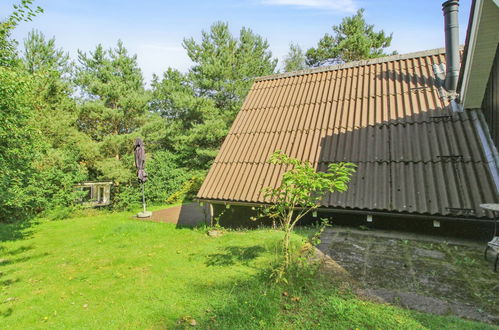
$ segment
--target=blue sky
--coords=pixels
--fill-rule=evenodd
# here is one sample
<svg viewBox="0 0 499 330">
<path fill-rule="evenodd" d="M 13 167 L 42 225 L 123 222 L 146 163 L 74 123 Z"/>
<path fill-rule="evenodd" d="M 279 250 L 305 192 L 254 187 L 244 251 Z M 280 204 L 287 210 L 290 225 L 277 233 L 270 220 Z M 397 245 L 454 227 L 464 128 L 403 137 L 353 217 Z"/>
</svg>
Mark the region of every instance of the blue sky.
<svg viewBox="0 0 499 330">
<path fill-rule="evenodd" d="M 331 26 L 339 24 L 343 17 L 351 15 L 359 8 L 365 8 L 366 21 L 387 32 L 393 32 L 392 50 L 404 53 L 442 47 L 444 43 L 443 19 L 440 0 L 370 0 L 214 0 L 210 1 L 188 0 L 181 1 L 159 0 L 38 0 L 34 2 L 46 11 L 28 23 L 22 23 L 13 34 L 16 39 L 22 41 L 31 29 L 36 28 L 49 37 L 55 36 L 57 45 L 65 49 L 74 58 L 78 49 L 86 51 L 93 50 L 99 42 L 106 47 L 113 47 L 118 39 L 122 39 L 130 52 L 136 54 L 146 80 L 150 80 L 153 73 L 160 74 L 170 66 L 185 72 L 191 64 L 181 44 L 184 37 L 193 37 L 199 40 L 202 29 L 207 30 L 212 23 L 219 20 L 228 22 L 233 33 L 237 34 L 242 25 L 248 27 L 268 40 L 274 56 L 278 58 L 281 64 L 291 42 L 298 43 L 304 50 L 315 45 L 325 32 L 331 32 Z M 464 42 L 471 0 L 462 0 L 460 6 L 460 40 Z M 3 0 L 0 4 L 0 18 L 5 17 L 17 1 Z"/>
</svg>

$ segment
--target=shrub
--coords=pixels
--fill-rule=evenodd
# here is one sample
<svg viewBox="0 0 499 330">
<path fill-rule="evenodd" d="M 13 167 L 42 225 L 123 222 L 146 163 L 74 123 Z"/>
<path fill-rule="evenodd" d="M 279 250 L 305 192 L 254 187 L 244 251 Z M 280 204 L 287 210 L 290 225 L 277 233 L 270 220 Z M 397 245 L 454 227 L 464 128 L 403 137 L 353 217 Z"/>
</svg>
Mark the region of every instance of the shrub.
<svg viewBox="0 0 499 330">
<path fill-rule="evenodd" d="M 297 222 L 312 211 L 318 208 L 323 198 L 327 192 L 339 192 L 346 191 L 348 187 L 347 184 L 355 170 L 355 165 L 351 163 L 333 163 L 328 165 L 328 172 L 319 172 L 315 170 L 310 162 L 291 158 L 280 151 L 276 151 L 271 157 L 269 163 L 293 167 L 283 174 L 280 186 L 275 188 L 267 187 L 263 189 L 266 198 L 272 203 L 261 207 L 260 212 L 260 217 L 267 217 L 278 223 L 280 229 L 284 232 L 283 245 L 283 256 L 284 260 L 282 268 L 278 270 L 278 279 L 282 278 L 288 270 L 290 265 L 290 244 L 291 234 Z"/>
<path fill-rule="evenodd" d="M 87 176 L 86 169 L 76 161 L 76 157 L 66 150 L 54 149 L 49 149 L 34 162 L 36 171 L 27 189 L 34 204 L 38 206 L 40 210 L 50 210 L 56 208 L 62 208 L 74 206 L 74 204 L 84 193 L 75 189 L 75 185 L 85 180 Z"/>
<path fill-rule="evenodd" d="M 140 207 L 142 199 L 141 189 L 139 184 L 131 184 L 125 185 L 117 185 L 113 186 L 112 193 L 112 197 L 113 201 L 112 208 L 116 210 L 125 210 L 129 211 L 136 208 Z"/>
<path fill-rule="evenodd" d="M 189 180 L 190 175 L 187 169 L 178 166 L 178 156 L 168 151 L 156 151 L 148 161 L 146 164 L 146 171 L 148 174 L 148 180 L 145 185 L 146 195 L 146 199 L 151 202 L 160 203 L 165 201 L 172 194 L 182 189 L 184 184 Z"/>
<path fill-rule="evenodd" d="M 189 182 L 189 178 L 192 176 L 187 169 L 179 166 L 177 162 L 178 156 L 168 151 L 156 151 L 146 160 L 146 171 L 148 175 L 148 179 L 144 185 L 146 202 L 147 204 L 164 203 L 167 198 L 173 194 L 185 195 L 185 185 Z M 113 191 L 113 209 L 122 210 L 130 210 L 141 206 L 142 200 L 142 193 L 141 186 L 134 178 L 131 182 L 114 186 Z"/>
<path fill-rule="evenodd" d="M 181 189 L 180 189 L 172 194 L 166 199 L 166 203 L 170 204 L 173 203 L 177 203 L 185 200 L 189 200 L 195 197 L 201 186 L 203 182 L 205 177 L 205 172 L 199 173 L 193 176 L 187 181 L 182 185 Z"/>
<path fill-rule="evenodd" d="M 50 220 L 62 220 L 68 218 L 73 214 L 74 208 L 61 206 L 58 206 L 54 208 L 45 212 L 45 217 Z"/>
</svg>

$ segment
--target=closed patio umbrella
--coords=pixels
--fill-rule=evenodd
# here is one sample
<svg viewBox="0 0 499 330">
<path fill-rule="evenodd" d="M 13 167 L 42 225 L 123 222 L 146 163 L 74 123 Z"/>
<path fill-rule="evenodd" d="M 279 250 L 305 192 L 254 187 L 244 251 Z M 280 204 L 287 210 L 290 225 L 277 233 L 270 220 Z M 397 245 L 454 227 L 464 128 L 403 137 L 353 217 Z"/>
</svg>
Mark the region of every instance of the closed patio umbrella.
<svg viewBox="0 0 499 330">
<path fill-rule="evenodd" d="M 136 138 L 134 146 L 135 163 L 137 170 L 137 176 L 138 180 L 141 184 L 142 188 L 142 192 L 143 212 L 140 212 L 137 216 L 140 218 L 150 217 L 153 214 L 149 211 L 146 211 L 145 194 L 144 185 L 147 180 L 147 174 L 145 171 L 145 150 L 144 143 L 141 138 Z"/>
</svg>

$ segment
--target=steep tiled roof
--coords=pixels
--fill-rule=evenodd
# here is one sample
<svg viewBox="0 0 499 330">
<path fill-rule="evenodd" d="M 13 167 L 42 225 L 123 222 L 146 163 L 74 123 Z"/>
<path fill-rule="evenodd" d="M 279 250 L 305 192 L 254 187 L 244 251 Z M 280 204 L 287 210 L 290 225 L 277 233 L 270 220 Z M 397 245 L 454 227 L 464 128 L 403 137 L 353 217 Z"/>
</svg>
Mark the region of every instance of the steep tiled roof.
<svg viewBox="0 0 499 330">
<path fill-rule="evenodd" d="M 348 161 L 356 163 L 358 167 L 347 192 L 331 194 L 323 203 L 327 207 L 439 215 L 466 215 L 471 212 L 478 216 L 486 216 L 479 207 L 480 203 L 497 201 L 497 192 L 491 180 L 476 129 L 478 122 L 473 112 L 455 113 L 439 98 L 438 85 L 431 66 L 445 62 L 444 49 L 390 57 L 260 78 L 255 81 L 198 194 L 198 199 L 246 202 L 267 202 L 260 190 L 264 187 L 277 185 L 286 168 L 266 162 L 274 151 L 281 150 L 292 157 L 309 161 L 323 171 L 329 162 Z"/>
</svg>

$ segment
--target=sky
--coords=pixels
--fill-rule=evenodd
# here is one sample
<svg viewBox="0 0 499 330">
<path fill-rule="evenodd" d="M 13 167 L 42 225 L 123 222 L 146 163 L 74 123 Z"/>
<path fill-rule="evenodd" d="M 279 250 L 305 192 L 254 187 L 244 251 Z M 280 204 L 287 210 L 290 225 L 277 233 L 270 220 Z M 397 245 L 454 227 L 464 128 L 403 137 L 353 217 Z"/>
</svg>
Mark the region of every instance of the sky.
<svg viewBox="0 0 499 330">
<path fill-rule="evenodd" d="M 331 26 L 338 25 L 343 17 L 352 15 L 360 8 L 364 8 L 367 23 L 374 24 L 376 30 L 383 30 L 394 35 L 390 51 L 395 50 L 400 54 L 444 47 L 443 17 L 440 0 L 231 0 L 213 0 L 209 1 L 191 0 L 178 1 L 160 0 L 35 0 L 35 4 L 43 8 L 45 12 L 34 18 L 32 22 L 23 22 L 16 29 L 12 37 L 21 42 L 32 29 L 37 29 L 49 37 L 55 37 L 57 46 L 68 52 L 76 60 L 77 50 L 92 51 L 98 43 L 107 48 L 114 47 L 118 39 L 122 40 L 129 52 L 138 56 L 138 62 L 148 82 L 154 73 L 160 75 L 170 66 L 184 72 L 192 65 L 182 45 L 182 39 L 191 37 L 200 41 L 202 30 L 208 30 L 211 24 L 217 21 L 228 22 L 232 33 L 236 35 L 244 25 L 268 40 L 273 55 L 278 58 L 280 68 L 291 42 L 299 44 L 303 50 L 314 47 L 324 34 L 332 32 Z M 471 0 L 461 0 L 459 16 L 460 30 L 460 42 L 464 44 Z M 12 5 L 19 1 L 1 0 L 0 5 L 0 20 L 12 12 Z"/>
</svg>

